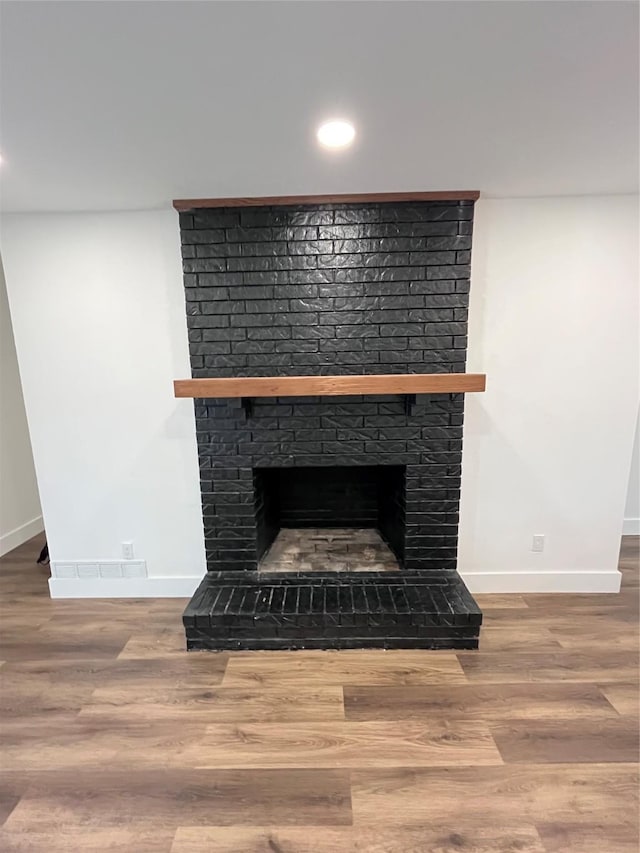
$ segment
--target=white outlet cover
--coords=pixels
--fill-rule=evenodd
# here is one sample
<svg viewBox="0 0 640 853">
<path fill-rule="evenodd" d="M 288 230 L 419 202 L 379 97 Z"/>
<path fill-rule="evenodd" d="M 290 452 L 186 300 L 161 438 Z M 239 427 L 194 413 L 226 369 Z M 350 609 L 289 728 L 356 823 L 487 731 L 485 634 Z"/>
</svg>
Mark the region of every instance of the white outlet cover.
<svg viewBox="0 0 640 853">
<path fill-rule="evenodd" d="M 120 563 L 100 563 L 100 576 L 107 578 L 122 577 L 122 567 Z"/>
<path fill-rule="evenodd" d="M 146 577 L 147 575 L 146 565 L 145 561 L 129 561 L 122 564 L 124 576 L 133 578 L 138 577 Z"/>
<path fill-rule="evenodd" d="M 100 571 L 98 563 L 77 563 L 77 569 L 78 577 L 87 577 L 91 578 L 100 576 Z"/>
<path fill-rule="evenodd" d="M 71 563 L 53 563 L 52 568 L 53 576 L 57 578 L 77 578 L 77 569 L 75 564 Z"/>
<path fill-rule="evenodd" d="M 545 538 L 544 534 L 534 534 L 532 542 L 532 551 L 538 553 L 543 552 L 545 544 Z"/>
</svg>

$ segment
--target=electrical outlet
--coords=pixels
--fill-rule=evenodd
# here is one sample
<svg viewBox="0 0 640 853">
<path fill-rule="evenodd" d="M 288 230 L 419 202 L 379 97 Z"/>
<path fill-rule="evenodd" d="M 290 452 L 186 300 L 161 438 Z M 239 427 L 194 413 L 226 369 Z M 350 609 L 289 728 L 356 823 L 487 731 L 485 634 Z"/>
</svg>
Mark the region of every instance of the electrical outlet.
<svg viewBox="0 0 640 853">
<path fill-rule="evenodd" d="M 532 552 L 543 552 L 544 550 L 545 538 L 543 534 L 533 535 L 532 546 Z"/>
<path fill-rule="evenodd" d="M 134 547 L 132 542 L 122 542 L 122 555 L 124 559 L 134 559 Z"/>
</svg>

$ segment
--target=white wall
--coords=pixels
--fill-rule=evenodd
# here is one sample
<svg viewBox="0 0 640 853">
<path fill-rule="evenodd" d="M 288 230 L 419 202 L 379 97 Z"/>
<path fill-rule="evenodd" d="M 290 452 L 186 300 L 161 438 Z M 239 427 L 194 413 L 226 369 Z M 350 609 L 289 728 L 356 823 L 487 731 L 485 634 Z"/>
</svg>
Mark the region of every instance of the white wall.
<svg viewBox="0 0 640 853">
<path fill-rule="evenodd" d="M 477 207 L 472 274 L 468 370 L 487 372 L 487 392 L 467 397 L 461 512 L 460 571 L 474 591 L 552 590 L 615 591 L 620 581 L 616 568 L 638 400 L 638 199 L 633 197 L 584 197 L 559 199 L 481 201 Z M 546 535 L 544 553 L 531 552 L 532 534 Z"/>
<path fill-rule="evenodd" d="M 20 379 L 3 270 L 0 263 L 0 557 L 38 533 L 43 529 L 42 517 Z"/>
<path fill-rule="evenodd" d="M 473 268 L 469 369 L 488 373 L 488 392 L 467 397 L 460 558 L 461 571 L 474 590 L 615 590 L 620 582 L 616 567 L 638 397 L 637 358 L 637 199 L 600 198 L 481 201 L 478 205 Z M 189 594 L 204 569 L 197 463 L 191 401 L 172 398 L 172 379 L 189 375 L 176 216 L 171 212 L 12 216 L 5 219 L 1 237 L 25 396 L 52 555 L 63 575 L 66 562 L 119 560 L 121 541 L 133 540 L 138 558 L 146 560 L 150 579 L 58 578 L 52 581 L 52 594 Z M 544 554 L 530 553 L 532 534 L 546 534 Z"/>
<path fill-rule="evenodd" d="M 181 270 L 177 216 L 171 210 L 145 213 L 25 215 L 5 218 L 0 235 L 21 372 L 52 562 L 104 564 L 110 574 L 121 555 L 121 542 L 133 541 L 136 557 L 146 562 L 149 575 L 162 581 L 90 579 L 52 580 L 52 594 L 84 593 L 101 594 L 189 593 L 205 570 L 193 412 L 192 403 L 173 398 L 172 379 L 190 376 Z"/>
<path fill-rule="evenodd" d="M 640 412 L 639 412 L 636 424 L 634 443 L 628 486 L 623 527 L 623 534 L 628 535 L 640 535 Z"/>
</svg>

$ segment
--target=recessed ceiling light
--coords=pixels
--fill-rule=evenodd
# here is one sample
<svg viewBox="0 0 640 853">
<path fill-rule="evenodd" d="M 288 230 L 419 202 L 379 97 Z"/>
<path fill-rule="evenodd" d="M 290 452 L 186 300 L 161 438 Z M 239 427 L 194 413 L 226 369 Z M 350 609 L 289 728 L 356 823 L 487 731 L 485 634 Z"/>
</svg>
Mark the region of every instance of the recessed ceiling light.
<svg viewBox="0 0 640 853">
<path fill-rule="evenodd" d="M 333 149 L 339 149 L 348 147 L 353 141 L 355 137 L 355 130 L 353 126 L 350 122 L 342 120 L 331 120 L 321 125 L 317 132 L 317 139 L 322 146 Z"/>
</svg>

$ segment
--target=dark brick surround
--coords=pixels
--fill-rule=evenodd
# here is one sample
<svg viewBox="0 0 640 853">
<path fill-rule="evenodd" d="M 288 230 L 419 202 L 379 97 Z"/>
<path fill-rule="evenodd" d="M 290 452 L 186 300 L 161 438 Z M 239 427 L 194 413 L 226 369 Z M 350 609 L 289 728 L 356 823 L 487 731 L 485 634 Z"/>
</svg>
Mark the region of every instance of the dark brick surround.
<svg viewBox="0 0 640 853">
<path fill-rule="evenodd" d="M 389 204 L 219 208 L 180 214 L 186 305 L 192 373 L 193 377 L 460 372 L 465 371 L 473 201 Z M 238 400 L 197 399 L 195 405 L 207 566 L 210 572 L 253 571 L 270 538 L 260 514 L 260 491 L 265 469 L 335 466 L 393 466 L 404 469 L 404 540 L 393 543 L 406 571 L 455 571 L 456 561 L 464 395 L 423 395 L 409 413 L 401 396 L 390 396 L 254 399 L 249 414 Z"/>
<path fill-rule="evenodd" d="M 304 208 L 215 209 L 180 215 L 192 376 L 463 372 L 465 363 L 473 202 L 404 205 L 328 206 L 311 210 Z"/>
</svg>

